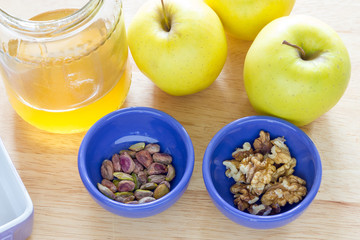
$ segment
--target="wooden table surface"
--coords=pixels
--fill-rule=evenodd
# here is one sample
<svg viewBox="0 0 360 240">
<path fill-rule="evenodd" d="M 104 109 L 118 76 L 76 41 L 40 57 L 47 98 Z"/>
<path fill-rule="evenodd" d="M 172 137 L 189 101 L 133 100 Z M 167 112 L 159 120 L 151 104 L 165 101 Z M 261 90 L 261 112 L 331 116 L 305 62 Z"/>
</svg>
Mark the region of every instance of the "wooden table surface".
<svg viewBox="0 0 360 240">
<path fill-rule="evenodd" d="M 307 14 L 323 20 L 337 31 L 347 46 L 352 61 L 352 71 L 350 83 L 344 95 L 335 107 L 312 123 L 300 128 L 307 133 L 317 146 L 322 159 L 323 175 L 321 187 L 314 201 L 303 215 L 293 222 L 281 228 L 270 230 L 256 230 L 243 227 L 231 221 L 221 214 L 213 204 L 205 188 L 202 177 L 202 158 L 207 145 L 216 132 L 232 121 L 242 117 L 256 115 L 247 98 L 243 83 L 242 73 L 244 59 L 251 42 L 244 42 L 228 36 L 228 57 L 222 72 L 216 81 L 208 89 L 193 95 L 182 97 L 170 96 L 161 91 L 138 70 L 133 61 L 133 77 L 130 92 L 123 107 L 138 106 L 154 107 L 175 117 L 185 128 L 192 139 L 195 150 L 195 167 L 188 189 L 178 202 L 162 213 L 152 217 L 140 219 L 129 219 L 115 215 L 103 209 L 93 201 L 81 182 L 77 168 L 77 154 L 80 143 L 85 133 L 69 135 L 52 134 L 36 129 L 21 119 L 13 110 L 7 99 L 3 83 L 0 83 L 0 135 L 33 201 L 35 214 L 33 231 L 31 239 L 218 239 L 360 239 L 360 194 L 358 189 L 360 185 L 360 23 L 360 0 L 298 0 L 295 5 L 292 14 Z M 124 0 L 124 10 L 127 26 L 130 22 L 143 0 Z"/>
</svg>

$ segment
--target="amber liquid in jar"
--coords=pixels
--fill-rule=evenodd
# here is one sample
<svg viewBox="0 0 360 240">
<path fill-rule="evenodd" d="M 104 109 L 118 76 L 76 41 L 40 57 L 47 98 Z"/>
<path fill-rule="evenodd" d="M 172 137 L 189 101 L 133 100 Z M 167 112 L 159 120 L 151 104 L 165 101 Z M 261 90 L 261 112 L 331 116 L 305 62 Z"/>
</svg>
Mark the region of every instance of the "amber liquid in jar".
<svg viewBox="0 0 360 240">
<path fill-rule="evenodd" d="M 99 20 L 93 23 L 85 30 L 75 35 L 56 41 L 56 39 L 46 44 L 38 43 L 20 42 L 16 39 L 9 43 L 8 54 L 17 60 L 10 63 L 3 73 L 3 77 L 9 100 L 17 113 L 25 120 L 36 127 L 50 132 L 61 133 L 71 133 L 85 131 L 101 117 L 119 108 L 123 103 L 130 87 L 131 71 L 127 60 L 128 54 L 128 46 L 126 40 L 126 33 L 123 14 L 122 13 L 111 32 L 107 35 L 106 23 Z M 61 9 L 40 14 L 30 19 L 34 21 L 43 21 L 60 19 L 73 13 L 76 9 Z M 64 48 L 63 52 L 59 51 Z"/>
</svg>

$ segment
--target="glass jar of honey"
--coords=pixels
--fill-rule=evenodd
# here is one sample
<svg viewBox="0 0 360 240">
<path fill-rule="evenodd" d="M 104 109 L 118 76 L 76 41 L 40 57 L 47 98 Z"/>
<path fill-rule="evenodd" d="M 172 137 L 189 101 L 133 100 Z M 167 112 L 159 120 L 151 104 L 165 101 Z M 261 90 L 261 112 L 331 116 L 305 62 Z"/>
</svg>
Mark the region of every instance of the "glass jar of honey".
<svg viewBox="0 0 360 240">
<path fill-rule="evenodd" d="M 60 133 L 71 133 L 85 131 L 100 118 L 108 113 L 117 109 L 123 104 L 129 90 L 131 79 L 131 72 L 128 62 L 128 48 L 121 0 L 59 1 L 40 0 L 24 2 L 31 2 L 31 6 L 22 6 L 20 2 L 16 8 L 16 1 L 7 1 L 10 9 L 6 11 L 1 4 L 0 15 L 0 71 L 9 100 L 13 108 L 24 120 L 38 128 L 51 132 Z"/>
</svg>

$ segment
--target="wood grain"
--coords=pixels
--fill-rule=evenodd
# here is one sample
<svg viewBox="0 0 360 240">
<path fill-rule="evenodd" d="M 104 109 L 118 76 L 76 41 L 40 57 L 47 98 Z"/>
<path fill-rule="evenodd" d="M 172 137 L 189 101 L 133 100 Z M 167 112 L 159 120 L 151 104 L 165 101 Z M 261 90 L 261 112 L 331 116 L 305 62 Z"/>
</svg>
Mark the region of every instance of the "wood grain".
<svg viewBox="0 0 360 240">
<path fill-rule="evenodd" d="M 352 65 L 352 75 L 350 83 L 344 95 L 335 107 L 315 121 L 302 128 L 316 144 L 321 155 L 323 167 L 323 176 L 320 190 L 313 203 L 304 214 L 295 221 L 281 228 L 270 230 L 255 230 L 246 228 L 234 223 L 221 214 L 213 204 L 206 191 L 201 172 L 202 158 L 207 145 L 216 132 L 228 123 L 239 118 L 257 114 L 250 105 L 243 86 L 242 71 L 244 59 L 251 42 L 240 41 L 228 36 L 228 56 L 224 69 L 216 81 L 208 89 L 193 95 L 182 97 L 173 97 L 161 91 L 139 71 L 132 59 L 133 77 L 129 94 L 123 107 L 136 106 L 145 106 L 157 108 L 175 117 L 185 128 L 192 139 L 195 149 L 195 168 L 187 191 L 175 205 L 159 215 L 142 219 L 127 219 L 105 211 L 92 200 L 82 184 L 77 169 L 77 154 L 80 143 L 85 133 L 69 135 L 60 135 L 43 132 L 27 124 L 14 112 L 7 99 L 3 84 L 0 84 L 0 135 L 33 201 L 35 212 L 35 221 L 31 240 L 48 239 L 246 239 L 360 239 L 360 195 L 358 190 L 360 185 L 360 44 L 360 1 L 346 0 L 298 0 L 291 14 L 304 14 L 316 17 L 326 22 L 336 30 L 345 43 L 350 53 Z M 144 1 L 140 0 L 124 0 L 125 19 L 127 26 L 137 10 Z"/>
</svg>

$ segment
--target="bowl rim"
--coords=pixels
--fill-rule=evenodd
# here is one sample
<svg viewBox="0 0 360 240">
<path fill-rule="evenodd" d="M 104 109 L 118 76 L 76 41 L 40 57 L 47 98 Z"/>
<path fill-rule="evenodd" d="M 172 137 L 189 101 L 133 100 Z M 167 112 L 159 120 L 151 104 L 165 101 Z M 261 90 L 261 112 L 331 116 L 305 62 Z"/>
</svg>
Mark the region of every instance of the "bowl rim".
<svg viewBox="0 0 360 240">
<path fill-rule="evenodd" d="M 259 115 L 261 116 L 250 116 L 237 119 L 220 129 L 211 140 L 204 153 L 202 170 L 203 174 L 203 179 L 208 192 L 214 202 L 221 208 L 228 212 L 233 217 L 241 217 L 244 221 L 269 223 L 270 222 L 279 222 L 296 216 L 304 211 L 308 207 L 315 197 L 320 187 L 322 175 L 322 169 L 321 158 L 315 145 L 311 139 L 299 128 L 293 124 L 285 120 L 276 117 Z M 264 216 L 254 215 L 238 210 L 235 206 L 231 205 L 224 200 L 216 190 L 214 185 L 212 182 L 210 172 L 210 158 L 212 151 L 226 134 L 228 131 L 233 129 L 240 124 L 244 124 L 255 121 L 258 122 L 272 122 L 291 129 L 295 130 L 311 151 L 315 158 L 315 162 L 314 166 L 315 170 L 315 175 L 312 187 L 303 200 L 295 207 L 285 212 L 279 214 Z"/>
<path fill-rule="evenodd" d="M 78 170 L 81 179 L 84 185 L 90 194 L 96 201 L 100 202 L 108 207 L 124 212 L 139 214 L 147 210 L 153 211 L 158 208 L 171 203 L 174 198 L 177 202 L 178 197 L 187 187 L 192 175 L 195 161 L 195 155 L 193 145 L 191 139 L 186 130 L 175 118 L 168 114 L 155 108 L 145 107 L 127 107 L 112 112 L 106 115 L 99 120 L 88 130 L 83 139 L 80 146 L 78 156 Z M 128 115 L 138 113 L 151 115 L 161 119 L 173 127 L 181 138 L 184 139 L 184 144 L 188 153 L 188 156 L 186 160 L 187 166 L 182 177 L 177 185 L 167 194 L 161 198 L 148 203 L 136 204 L 127 204 L 115 201 L 105 196 L 93 185 L 91 180 L 86 171 L 85 172 L 86 163 L 85 159 L 87 146 L 94 135 L 108 121 L 124 114 Z"/>
</svg>

